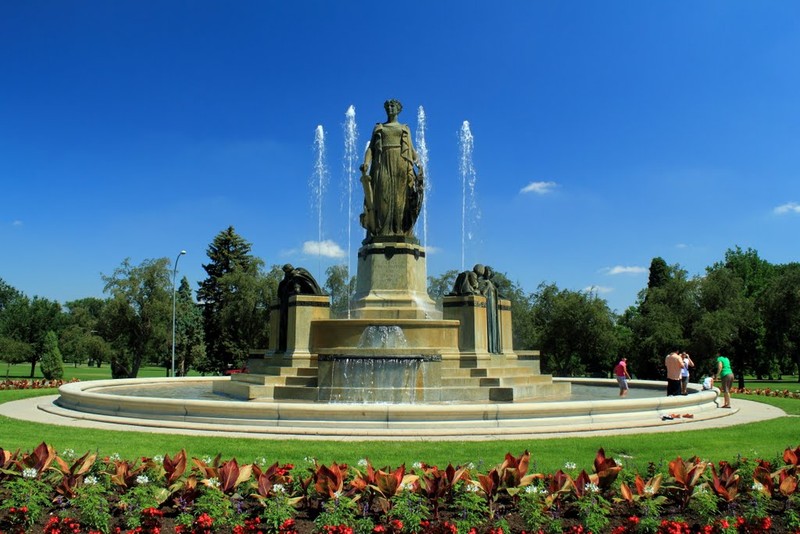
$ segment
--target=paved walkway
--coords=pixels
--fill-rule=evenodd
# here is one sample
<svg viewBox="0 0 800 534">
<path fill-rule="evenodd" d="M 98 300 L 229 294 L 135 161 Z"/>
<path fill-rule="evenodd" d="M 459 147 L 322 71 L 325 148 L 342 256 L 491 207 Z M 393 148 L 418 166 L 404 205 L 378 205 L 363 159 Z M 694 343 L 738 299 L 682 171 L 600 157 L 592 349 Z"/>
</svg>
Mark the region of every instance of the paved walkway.
<svg viewBox="0 0 800 534">
<path fill-rule="evenodd" d="M 725 411 L 730 414 L 723 417 L 696 419 L 681 418 L 665 421 L 631 422 L 630 426 L 623 428 L 599 429 L 595 427 L 575 425 L 555 432 L 544 432 L 496 435 L 483 435 L 479 433 L 462 436 L 438 436 L 368 437 L 371 440 L 445 441 L 449 440 L 466 441 L 528 439 L 543 439 L 631 434 L 667 432 L 727 427 L 787 416 L 782 410 L 767 404 L 734 398 L 733 409 Z M 82 419 L 66 414 L 53 413 L 53 402 L 58 396 L 54 395 L 9 402 L 0 404 L 0 415 L 12 418 L 34 422 L 79 428 L 191 435 L 210 435 L 241 438 L 280 439 L 331 440 L 350 441 L 352 436 L 317 436 L 309 434 L 290 435 L 244 431 L 235 425 L 222 429 L 217 426 L 204 428 L 200 426 L 192 429 L 155 426 L 145 421 L 140 424 L 122 424 Z"/>
</svg>

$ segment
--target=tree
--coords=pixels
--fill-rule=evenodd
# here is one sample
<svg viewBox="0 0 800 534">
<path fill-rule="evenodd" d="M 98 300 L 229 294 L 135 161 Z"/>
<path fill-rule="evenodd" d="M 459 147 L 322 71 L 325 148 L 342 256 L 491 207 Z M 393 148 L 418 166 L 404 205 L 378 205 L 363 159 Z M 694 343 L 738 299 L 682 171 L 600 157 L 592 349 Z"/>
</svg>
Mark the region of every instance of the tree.
<svg viewBox="0 0 800 534">
<path fill-rule="evenodd" d="M 707 275 L 700 285 L 701 305 L 705 313 L 712 315 L 703 321 L 701 325 L 712 324 L 717 326 L 716 332 L 727 337 L 718 340 L 717 351 L 724 350 L 730 357 L 734 372 L 739 378 L 739 387 L 744 387 L 744 374 L 749 371 L 761 376 L 779 372 L 776 360 L 767 356 L 763 349 L 765 333 L 763 314 L 760 308 L 761 297 L 774 274 L 774 267 L 759 257 L 757 251 L 750 249 L 744 251 L 738 246 L 725 252 L 725 261 L 716 263 L 707 269 Z"/>
<path fill-rule="evenodd" d="M 639 378 L 656 379 L 664 379 L 664 356 L 671 351 L 687 348 L 689 344 L 692 330 L 699 313 L 696 299 L 697 281 L 688 279 L 687 272 L 678 265 L 669 266 L 664 273 L 662 258 L 654 258 L 651 264 L 651 272 L 648 287 L 640 291 L 636 308 L 627 310 L 620 322 L 621 326 L 630 329 L 633 335 L 632 352 L 629 356 L 629 362 Z"/>
<path fill-rule="evenodd" d="M 587 374 L 607 374 L 618 355 L 617 336 L 613 314 L 605 301 L 591 292 L 561 290 L 554 284 L 541 284 L 532 297 L 532 307 L 531 314 L 536 345 L 542 350 L 542 365 L 545 370 L 559 376 L 573 376 Z"/>
<path fill-rule="evenodd" d="M 77 365 L 86 362 L 99 366 L 104 362 L 110 362 L 111 349 L 109 344 L 99 335 L 100 323 L 107 300 L 93 297 L 89 297 L 68 302 L 64 305 L 67 309 L 64 321 L 65 326 L 59 337 L 59 346 L 65 362 Z"/>
<path fill-rule="evenodd" d="M 31 364 L 30 377 L 34 378 L 36 365 L 43 351 L 45 336 L 49 330 L 60 330 L 62 318 L 61 307 L 57 302 L 37 297 L 30 299 L 26 296 L 19 294 L 5 304 L 0 323 L 0 335 L 17 343 L 5 343 L 6 347 L 21 351 L 26 357 L 25 361 Z M 19 361 L 19 355 L 8 357 Z"/>
<path fill-rule="evenodd" d="M 139 266 L 133 266 L 128 258 L 109 276 L 102 276 L 105 283 L 104 291 L 112 296 L 104 310 L 100 329 L 106 338 L 110 340 L 113 348 L 112 365 L 112 377 L 117 378 L 125 377 L 132 378 L 136 377 L 143 362 L 152 361 L 162 361 L 169 347 L 169 326 L 171 322 L 171 282 L 168 258 L 144 260 Z"/>
<path fill-rule="evenodd" d="M 203 362 L 206 357 L 206 351 L 201 308 L 194 302 L 191 288 L 187 278 L 183 277 L 176 295 L 176 375 L 185 376 L 188 369 L 195 365 L 195 362 Z"/>
<path fill-rule="evenodd" d="M 441 306 L 443 297 L 452 291 L 456 279 L 459 273 L 457 270 L 453 269 L 447 271 L 438 277 L 428 276 L 428 288 L 427 288 L 429 296 L 435 301 L 437 306 Z"/>
<path fill-rule="evenodd" d="M 207 249 L 207 254 L 211 261 L 203 266 L 208 276 L 200 284 L 197 297 L 203 308 L 203 319 L 207 356 L 199 369 L 203 372 L 215 372 L 220 373 L 229 368 L 242 366 L 250 350 L 266 346 L 268 342 L 268 326 L 269 304 L 275 297 L 277 290 L 277 280 L 263 273 L 263 261 L 250 255 L 251 244 L 236 233 L 232 226 L 217 235 Z"/>
<path fill-rule="evenodd" d="M 343 318 L 347 317 L 350 303 L 355 292 L 356 282 L 355 277 L 348 277 L 347 265 L 340 264 L 331 266 L 326 269 L 326 281 L 323 288 L 331 295 L 331 316 L 334 318 Z"/>
<path fill-rule="evenodd" d="M 62 356 L 58 346 L 58 339 L 54 331 L 48 331 L 45 337 L 44 344 L 44 349 L 40 361 L 40 369 L 44 378 L 48 380 L 54 380 L 61 379 L 64 373 Z"/>
<path fill-rule="evenodd" d="M 771 279 L 761 297 L 761 306 L 764 312 L 765 334 L 765 351 L 778 357 L 779 373 L 794 374 L 800 369 L 800 263 L 791 263 L 776 267 L 775 276 Z"/>
</svg>

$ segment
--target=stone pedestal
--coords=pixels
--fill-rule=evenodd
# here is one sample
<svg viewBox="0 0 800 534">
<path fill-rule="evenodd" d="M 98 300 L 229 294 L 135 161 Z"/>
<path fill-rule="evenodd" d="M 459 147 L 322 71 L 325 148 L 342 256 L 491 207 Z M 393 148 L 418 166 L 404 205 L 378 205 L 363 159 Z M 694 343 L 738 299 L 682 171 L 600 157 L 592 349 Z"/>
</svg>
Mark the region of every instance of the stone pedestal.
<svg viewBox="0 0 800 534">
<path fill-rule="evenodd" d="M 399 241 L 397 242 L 377 242 L 364 245 L 359 249 L 358 256 L 356 293 L 354 297 L 353 312 L 355 318 L 364 319 L 441 319 L 441 313 L 436 310 L 434 303 L 427 293 L 427 277 L 425 251 L 419 244 Z"/>
<path fill-rule="evenodd" d="M 460 323 L 458 344 L 459 352 L 464 356 L 488 356 L 487 319 L 486 298 L 479 295 L 468 295 L 464 296 L 446 296 L 443 300 L 443 312 L 445 320 L 458 320 Z"/>
<path fill-rule="evenodd" d="M 511 301 L 506 299 L 498 299 L 498 311 L 500 326 L 500 333 L 501 337 L 500 341 L 501 353 L 507 355 L 514 354 L 513 347 L 512 318 L 511 305 Z"/>
<path fill-rule="evenodd" d="M 330 319 L 330 297 L 315 295 L 296 295 L 290 297 L 288 307 L 287 342 L 286 351 L 282 353 L 284 358 L 295 357 L 306 358 L 310 356 L 311 330 L 312 321 Z M 277 353 L 280 324 L 280 307 L 278 303 L 274 303 L 270 309 L 270 334 L 268 355 Z"/>
</svg>

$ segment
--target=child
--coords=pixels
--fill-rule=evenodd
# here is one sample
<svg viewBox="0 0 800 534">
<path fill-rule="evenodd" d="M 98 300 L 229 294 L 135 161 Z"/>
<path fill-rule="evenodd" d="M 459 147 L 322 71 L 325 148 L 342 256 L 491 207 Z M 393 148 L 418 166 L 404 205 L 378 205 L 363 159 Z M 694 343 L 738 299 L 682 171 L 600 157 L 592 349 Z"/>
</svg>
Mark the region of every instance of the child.
<svg viewBox="0 0 800 534">
<path fill-rule="evenodd" d="M 702 382 L 702 389 L 705 390 L 709 390 L 713 389 L 714 385 L 714 378 L 711 376 L 705 376 Z"/>
</svg>

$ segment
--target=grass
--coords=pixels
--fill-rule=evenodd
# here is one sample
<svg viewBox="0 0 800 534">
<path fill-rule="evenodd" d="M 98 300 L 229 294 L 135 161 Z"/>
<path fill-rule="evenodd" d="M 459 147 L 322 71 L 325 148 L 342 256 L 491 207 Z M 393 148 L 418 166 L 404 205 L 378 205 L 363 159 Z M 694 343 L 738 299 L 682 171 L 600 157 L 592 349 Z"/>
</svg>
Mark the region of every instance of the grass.
<svg viewBox="0 0 800 534">
<path fill-rule="evenodd" d="M 261 457 L 274 461 L 302 464 L 308 456 L 327 464 L 334 462 L 354 464 L 361 458 L 367 457 L 376 465 L 396 466 L 421 461 L 437 465 L 474 463 L 481 468 L 499 463 L 507 452 L 517 455 L 528 449 L 532 455 L 532 469 L 542 472 L 554 472 L 568 461 L 575 462 L 579 468 L 590 470 L 596 451 L 602 447 L 608 455 L 623 459 L 626 467 L 642 472 L 651 461 L 662 467 L 677 456 L 687 458 L 695 455 L 712 460 L 732 460 L 740 456 L 773 460 L 779 458 L 786 447 L 798 447 L 797 421 L 793 417 L 800 416 L 800 400 L 779 398 L 735 395 L 740 398 L 771 404 L 785 410 L 790 417 L 727 428 L 664 433 L 589 437 L 575 437 L 565 434 L 563 438 L 543 440 L 437 442 L 433 441 L 403 441 L 397 442 L 363 441 L 342 442 L 334 441 L 271 440 L 209 436 L 192 436 L 120 431 L 91 430 L 33 423 L 0 416 L 0 448 L 31 450 L 42 441 L 52 444 L 57 450 L 72 449 L 80 455 L 89 450 L 97 451 L 103 456 L 117 453 L 126 458 L 175 453 L 184 448 L 193 457 L 214 456 L 220 452 L 224 458 L 236 457 L 239 461 L 250 462 Z M 56 393 L 55 389 L 0 391 L 0 402 Z"/>
<path fill-rule="evenodd" d="M 108 379 L 112 379 L 110 366 L 106 364 L 102 367 L 98 368 L 94 366 L 90 367 L 84 364 L 76 366 L 72 364 L 64 364 L 64 375 L 63 379 L 67 381 L 74 379 L 83 381 Z M 30 364 L 13 364 L 5 367 L 5 373 L 0 379 L 7 379 L 18 380 L 30 378 Z M 143 378 L 164 377 L 168 376 L 167 369 L 155 366 L 140 367 L 138 378 Z M 44 379 L 38 364 L 35 373 L 34 379 Z M 197 372 L 190 371 L 189 376 L 199 376 Z"/>
</svg>

